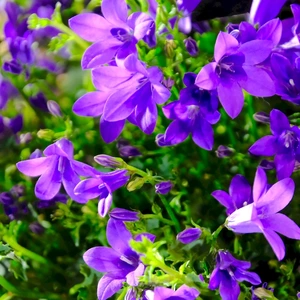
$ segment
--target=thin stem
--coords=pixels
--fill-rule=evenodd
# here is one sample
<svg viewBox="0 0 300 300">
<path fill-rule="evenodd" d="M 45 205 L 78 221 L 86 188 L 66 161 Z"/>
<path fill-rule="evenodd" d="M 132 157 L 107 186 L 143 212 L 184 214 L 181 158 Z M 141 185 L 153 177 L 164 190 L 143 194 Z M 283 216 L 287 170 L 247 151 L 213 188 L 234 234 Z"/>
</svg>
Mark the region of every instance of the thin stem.
<svg viewBox="0 0 300 300">
<path fill-rule="evenodd" d="M 143 215 L 142 219 L 157 219 L 169 225 L 173 225 L 175 224 L 171 221 L 167 219 L 156 215 L 150 214 L 146 214 L 144 215 Z"/>
<path fill-rule="evenodd" d="M 158 194 L 161 200 L 167 211 L 169 216 L 173 222 L 177 233 L 179 233 L 181 231 L 181 227 L 179 222 L 174 213 L 169 203 L 162 194 Z"/>
</svg>

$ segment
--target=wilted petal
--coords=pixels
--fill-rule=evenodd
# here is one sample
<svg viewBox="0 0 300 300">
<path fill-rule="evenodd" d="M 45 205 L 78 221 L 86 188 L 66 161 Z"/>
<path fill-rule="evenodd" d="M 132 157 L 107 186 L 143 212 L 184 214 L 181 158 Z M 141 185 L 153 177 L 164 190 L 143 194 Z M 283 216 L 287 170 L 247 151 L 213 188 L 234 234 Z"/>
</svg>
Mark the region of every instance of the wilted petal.
<svg viewBox="0 0 300 300">
<path fill-rule="evenodd" d="M 202 68 L 197 76 L 195 81 L 195 85 L 196 85 L 203 89 L 210 90 L 216 89 L 219 83 L 219 78 L 216 72 L 217 63 L 213 62 L 206 65 Z"/>
<path fill-rule="evenodd" d="M 73 112 L 81 116 L 94 117 L 100 116 L 103 112 L 104 107 L 105 103 L 108 98 L 110 94 L 110 93 L 106 92 L 102 92 L 96 91 L 94 92 L 90 92 L 84 95 L 77 100 L 73 106 Z"/>
<path fill-rule="evenodd" d="M 69 25 L 72 30 L 82 38 L 88 41 L 93 42 L 100 41 L 100 40 L 104 41 L 111 36 L 110 31 L 112 26 L 101 16 L 97 14 L 93 13 L 83 13 L 73 17 L 69 21 Z"/>
<path fill-rule="evenodd" d="M 234 51 L 239 47 L 239 43 L 238 42 L 233 36 L 229 34 L 224 32 L 220 32 L 218 35 L 215 45 L 214 52 L 214 57 L 217 63 L 225 54 L 228 54 Z"/>
<path fill-rule="evenodd" d="M 105 274 L 100 280 L 98 284 L 97 290 L 97 294 L 98 300 L 105 300 L 109 298 L 119 291 L 122 287 L 125 280 L 124 278 L 120 279 L 114 277 L 107 274 Z"/>
<path fill-rule="evenodd" d="M 275 155 L 277 149 L 277 145 L 276 141 L 277 141 L 276 137 L 271 135 L 267 135 L 258 140 L 250 147 L 248 151 L 252 154 L 256 155 L 267 156 L 271 156 Z"/>
<path fill-rule="evenodd" d="M 269 243 L 278 259 L 278 260 L 282 260 L 284 258 L 285 254 L 285 247 L 283 242 L 279 235 L 273 231 L 271 230 L 265 229 L 264 228 L 263 233 L 265 237 Z"/>
</svg>

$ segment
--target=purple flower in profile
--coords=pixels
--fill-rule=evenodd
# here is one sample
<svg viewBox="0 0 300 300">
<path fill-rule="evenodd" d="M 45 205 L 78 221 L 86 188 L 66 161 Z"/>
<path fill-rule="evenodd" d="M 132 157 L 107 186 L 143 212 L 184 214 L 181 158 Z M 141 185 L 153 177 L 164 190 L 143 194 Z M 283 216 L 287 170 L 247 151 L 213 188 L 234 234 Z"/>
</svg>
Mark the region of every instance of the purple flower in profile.
<svg viewBox="0 0 300 300">
<path fill-rule="evenodd" d="M 27 176 L 34 177 L 40 176 L 35 187 L 35 193 L 36 197 L 42 200 L 49 200 L 54 198 L 59 192 L 61 185 L 63 185 L 68 195 L 77 202 L 82 203 L 88 202 L 87 201 L 86 197 L 80 196 L 74 194 L 74 188 L 80 181 L 80 176 L 92 176 L 99 173 L 97 170 L 83 163 L 74 160 L 73 155 L 73 144 L 68 140 L 64 138 L 45 148 L 44 153 L 45 157 L 41 157 L 18 162 L 16 165 L 19 171 Z"/>
<path fill-rule="evenodd" d="M 238 209 L 253 202 L 251 195 L 251 187 L 249 183 L 245 177 L 239 174 L 233 177 L 230 184 L 229 189 L 229 194 L 222 190 L 218 190 L 214 191 L 211 195 L 222 205 L 226 207 L 226 211 L 227 215 L 229 215 Z"/>
<path fill-rule="evenodd" d="M 210 63 L 202 68 L 196 79 L 195 84 L 203 89 L 210 90 L 217 89 L 219 99 L 227 114 L 232 118 L 238 117 L 243 107 L 244 103 L 243 89 L 252 95 L 260 97 L 265 97 L 275 95 L 275 85 L 268 73 L 264 68 L 257 66 L 266 60 L 271 53 L 273 46 L 273 42 L 269 40 L 254 40 L 240 45 L 238 41 L 231 35 L 224 32 L 220 32 L 216 41 L 214 55 L 215 61 Z"/>
<path fill-rule="evenodd" d="M 198 297 L 200 293 L 194 288 L 191 288 L 186 285 L 182 285 L 179 289 L 175 290 L 169 288 L 161 287 L 155 287 L 154 291 L 150 290 L 146 290 L 144 293 L 143 300 L 176 300 L 194 300 Z"/>
<path fill-rule="evenodd" d="M 84 69 L 97 67 L 103 64 L 107 63 L 115 57 L 117 62 L 120 63 L 129 55 L 133 53 L 136 54 L 136 43 L 140 40 L 144 38 L 149 31 L 154 26 L 154 20 L 147 14 L 140 12 L 133 13 L 128 18 L 128 8 L 126 2 L 123 0 L 102 0 L 101 10 L 104 17 L 94 13 L 82 13 L 70 19 L 69 22 L 71 29 L 81 37 L 86 40 L 94 43 L 85 52 L 82 59 L 82 68 Z"/>
<path fill-rule="evenodd" d="M 127 170 L 118 170 L 113 172 L 93 174 L 92 178 L 85 179 L 77 184 L 74 190 L 75 195 L 82 196 L 87 199 L 93 199 L 99 197 L 98 212 L 101 217 L 105 217 L 112 204 L 112 193 L 121 187 L 126 184 L 130 177 L 127 173 Z"/>
<path fill-rule="evenodd" d="M 176 237 L 177 240 L 184 244 L 188 244 L 198 239 L 199 239 L 200 236 L 202 232 L 199 228 L 188 228 L 178 234 Z"/>
<path fill-rule="evenodd" d="M 163 107 L 163 111 L 166 117 L 174 120 L 169 126 L 164 134 L 160 134 L 156 137 L 158 146 L 169 146 L 178 144 L 182 142 L 191 134 L 194 142 L 200 147 L 207 150 L 211 150 L 213 146 L 213 130 L 211 124 L 215 124 L 220 118 L 220 114 L 217 110 L 218 106 L 217 96 L 215 91 L 209 91 L 200 89 L 195 84 L 196 74 L 192 73 L 186 73 L 184 76 L 183 81 L 186 86 L 180 93 L 180 98 L 178 101 L 174 101 Z"/>
<path fill-rule="evenodd" d="M 238 260 L 231 255 L 228 251 L 220 250 L 217 255 L 216 262 L 216 266 L 211 275 L 209 283 L 209 289 L 214 290 L 218 288 L 222 299 L 225 300 L 238 300 L 240 292 L 240 288 L 238 282 L 247 281 L 253 284 L 253 285 L 257 285 L 261 283 L 260 277 L 256 273 L 247 271 L 251 266 L 250 262 Z"/>
<path fill-rule="evenodd" d="M 257 170 L 253 186 L 253 203 L 247 205 L 235 211 L 227 218 L 226 223 L 227 228 L 231 229 L 236 233 L 263 233 L 265 237 L 271 246 L 279 261 L 282 260 L 285 254 L 285 248 L 283 242 L 277 233 L 279 233 L 289 238 L 300 240 L 300 229 L 296 223 L 286 216 L 278 212 L 287 206 L 292 199 L 294 193 L 295 185 L 292 179 L 288 178 L 284 178 L 273 185 L 269 188 L 265 171 L 260 166 Z"/>
<path fill-rule="evenodd" d="M 263 137 L 257 141 L 249 148 L 249 152 L 254 155 L 269 156 L 275 156 L 274 162 L 275 164 L 278 179 L 282 179 L 290 176 L 293 172 L 295 165 L 296 161 L 300 161 L 300 129 L 296 126 L 291 127 L 288 119 L 280 110 L 273 109 L 270 114 L 270 127 L 272 135 L 268 135 Z"/>
<path fill-rule="evenodd" d="M 129 221 L 139 221 L 138 212 L 134 211 L 130 211 L 126 209 L 120 208 L 114 208 L 109 214 L 110 217 L 114 219 L 128 222 Z"/>
<path fill-rule="evenodd" d="M 104 66 L 92 70 L 93 83 L 99 92 L 91 92 L 86 94 L 77 100 L 72 109 L 77 115 L 97 117 L 101 115 L 100 126 L 100 130 L 103 140 L 107 143 L 114 141 L 120 134 L 125 124 L 126 119 L 140 128 L 145 134 L 151 134 L 155 129 L 157 117 L 157 104 L 162 104 L 167 101 L 171 93 L 166 87 L 162 85 L 162 72 L 156 67 L 152 67 L 148 69 L 137 59 L 135 55 L 131 54 L 124 60 L 124 68 L 116 66 Z"/>
<path fill-rule="evenodd" d="M 106 234 L 108 242 L 111 247 L 105 247 L 101 246 L 92 248 L 84 253 L 83 258 L 87 265 L 99 272 L 105 273 L 98 283 L 97 295 L 99 300 L 106 300 L 117 292 L 123 287 L 123 283 L 127 282 L 131 286 L 136 286 L 138 283 L 138 277 L 142 275 L 145 267 L 140 261 L 140 256 L 130 248 L 129 243 L 132 238 L 131 234 L 127 229 L 122 221 L 113 219 L 109 219 L 107 225 Z"/>
<path fill-rule="evenodd" d="M 188 37 L 188 38 L 184 40 L 184 42 L 186 49 L 191 56 L 196 56 L 198 54 L 199 50 L 198 46 L 196 41 L 190 37 Z"/>
<path fill-rule="evenodd" d="M 158 194 L 164 194 L 162 195 L 169 193 L 173 186 L 172 182 L 168 181 L 164 181 L 162 182 L 161 182 L 155 185 L 155 192 Z"/>
</svg>

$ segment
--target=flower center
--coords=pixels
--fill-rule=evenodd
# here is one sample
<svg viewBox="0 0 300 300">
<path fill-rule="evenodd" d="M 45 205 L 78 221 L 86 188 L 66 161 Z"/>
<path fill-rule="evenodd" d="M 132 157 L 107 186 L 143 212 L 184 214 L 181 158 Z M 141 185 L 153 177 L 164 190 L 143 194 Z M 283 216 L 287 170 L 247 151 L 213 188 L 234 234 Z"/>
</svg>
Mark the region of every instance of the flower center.
<svg viewBox="0 0 300 300">
<path fill-rule="evenodd" d="M 297 135 L 292 131 L 291 130 L 287 130 L 281 134 L 280 139 L 283 144 L 285 148 L 295 150 L 299 147 L 299 139 Z"/>
<path fill-rule="evenodd" d="M 131 40 L 132 38 L 132 34 L 128 32 L 123 28 L 114 28 L 110 31 L 112 35 L 112 36 L 118 40 L 125 43 L 126 42 Z"/>
<path fill-rule="evenodd" d="M 188 107 L 188 111 L 187 113 L 188 119 L 194 120 L 197 116 L 199 114 L 200 108 L 199 106 L 195 105 L 189 105 Z"/>
</svg>

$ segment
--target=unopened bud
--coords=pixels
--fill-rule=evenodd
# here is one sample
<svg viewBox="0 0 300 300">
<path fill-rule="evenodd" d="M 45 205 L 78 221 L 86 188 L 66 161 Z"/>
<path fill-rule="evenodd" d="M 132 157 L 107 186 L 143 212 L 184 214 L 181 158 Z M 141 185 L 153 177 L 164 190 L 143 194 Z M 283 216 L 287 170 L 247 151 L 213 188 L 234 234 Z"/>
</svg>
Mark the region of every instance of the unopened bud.
<svg viewBox="0 0 300 300">
<path fill-rule="evenodd" d="M 191 56 L 196 56 L 198 54 L 199 50 L 198 46 L 196 41 L 190 37 L 188 37 L 188 38 L 184 40 L 184 42 L 186 49 Z"/>
<path fill-rule="evenodd" d="M 48 141 L 52 141 L 54 134 L 54 132 L 52 130 L 48 129 L 42 129 L 38 131 L 37 134 L 38 138 L 43 139 Z"/>
<path fill-rule="evenodd" d="M 123 221 L 139 221 L 138 212 L 132 211 L 126 210 L 128 209 L 118 208 L 114 208 L 109 214 L 111 218 Z"/>
<path fill-rule="evenodd" d="M 234 151 L 235 150 L 226 146 L 220 145 L 216 151 L 215 152 L 218 158 L 222 158 L 229 157 Z"/>
<path fill-rule="evenodd" d="M 62 117 L 62 115 L 60 107 L 57 102 L 53 101 L 54 100 L 50 100 L 48 101 L 47 102 L 47 107 L 50 113 L 55 116 Z"/>
<path fill-rule="evenodd" d="M 178 234 L 176 238 L 179 241 L 184 244 L 188 244 L 198 239 L 199 239 L 200 236 L 202 232 L 199 228 L 188 228 Z"/>
<path fill-rule="evenodd" d="M 270 119 L 269 114 L 268 114 L 264 112 L 258 112 L 254 114 L 253 117 L 255 121 L 262 123 L 268 124 L 270 123 Z"/>
<path fill-rule="evenodd" d="M 169 193 L 173 186 L 173 184 L 169 181 L 163 181 L 165 182 L 161 182 L 155 185 L 155 192 L 158 194 L 165 194 Z"/>
<path fill-rule="evenodd" d="M 124 166 L 124 164 L 127 164 L 120 158 L 112 157 L 108 155 L 102 154 L 94 157 L 95 162 L 96 162 L 101 165 L 108 168 L 120 168 Z"/>
</svg>

